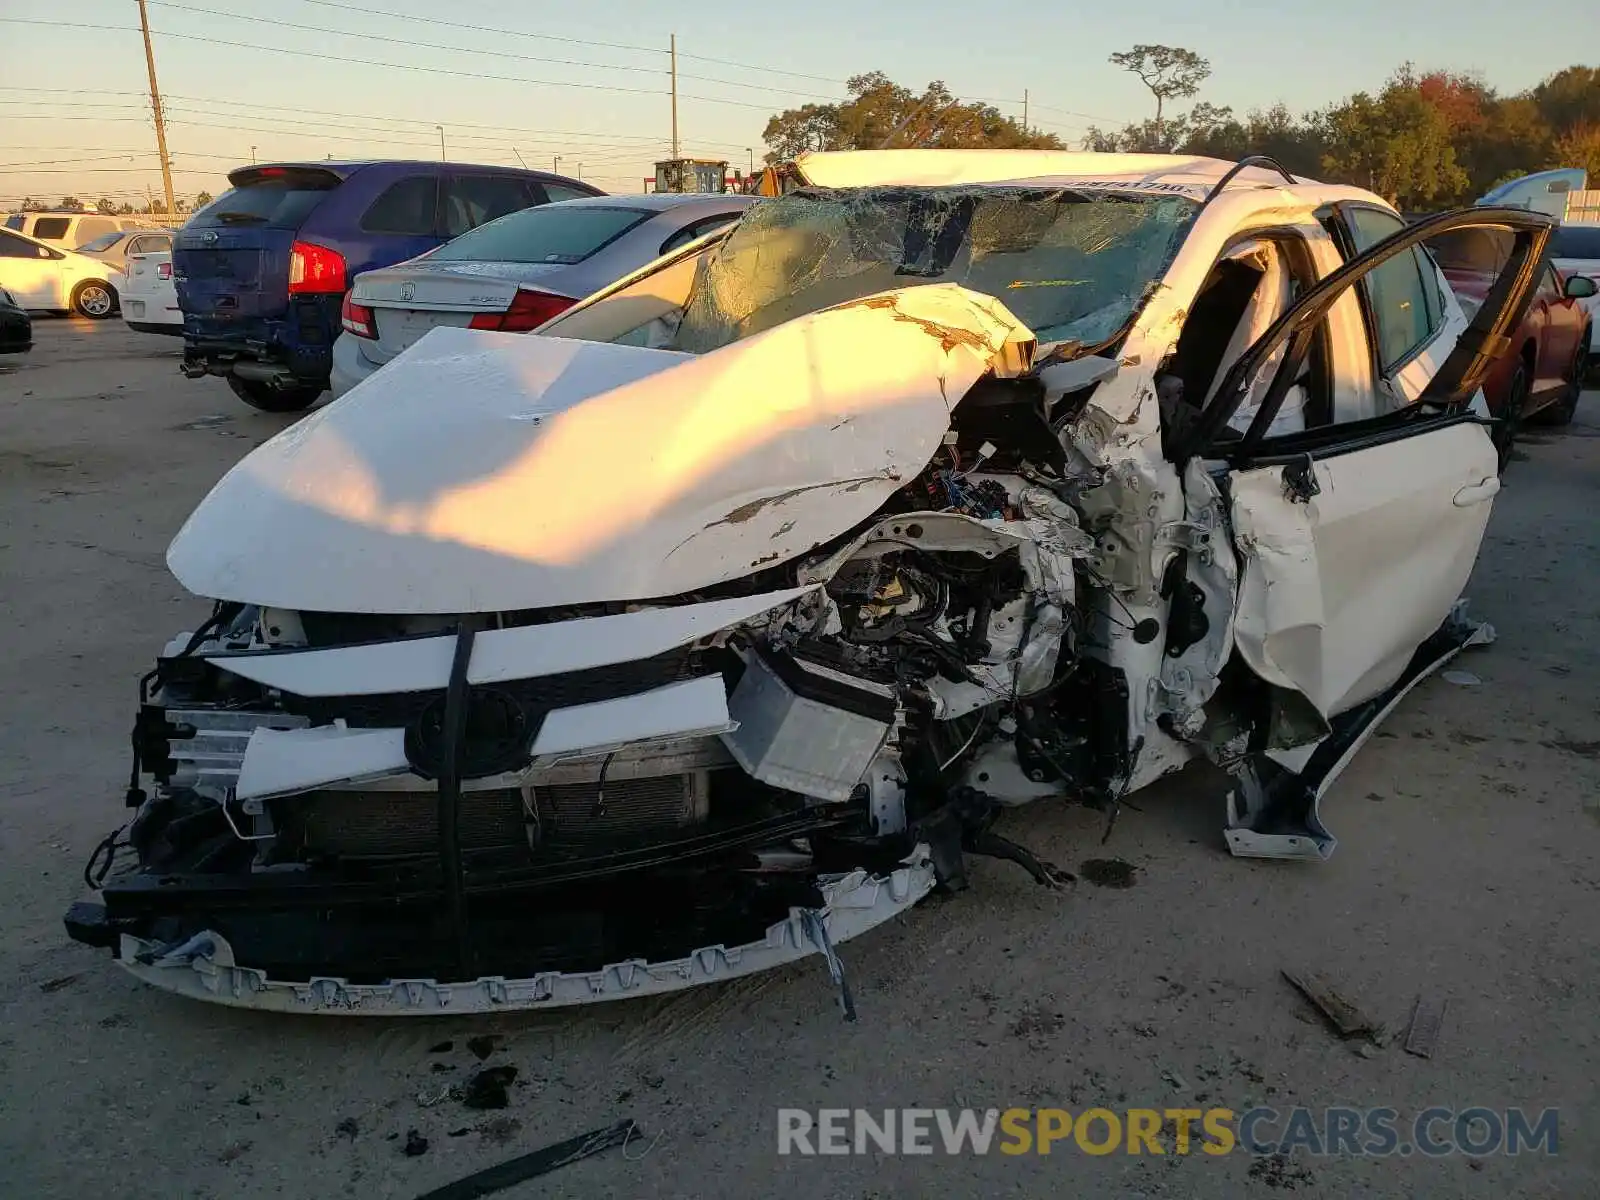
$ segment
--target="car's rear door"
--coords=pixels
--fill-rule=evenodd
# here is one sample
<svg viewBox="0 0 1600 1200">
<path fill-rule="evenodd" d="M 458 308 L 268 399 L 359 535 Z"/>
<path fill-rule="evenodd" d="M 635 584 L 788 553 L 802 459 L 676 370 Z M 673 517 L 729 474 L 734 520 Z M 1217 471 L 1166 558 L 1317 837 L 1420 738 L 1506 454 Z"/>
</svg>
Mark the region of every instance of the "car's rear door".
<svg viewBox="0 0 1600 1200">
<path fill-rule="evenodd" d="M 1471 572 L 1499 483 L 1496 453 L 1484 425 L 1469 409 L 1484 374 L 1525 312 L 1545 259 L 1551 220 L 1525 211 L 1481 208 L 1443 215 L 1402 229 L 1346 263 L 1299 298 L 1231 368 L 1187 446 L 1224 480 L 1242 569 L 1235 613 L 1236 643 L 1249 668 L 1269 683 L 1304 697 L 1325 720 L 1379 694 L 1398 681 L 1418 646 L 1443 624 Z M 1366 416 L 1271 438 L 1264 436 L 1290 384 L 1302 379 L 1308 365 L 1338 374 L 1344 349 L 1319 340 L 1328 308 L 1354 286 L 1379 320 L 1373 332 L 1376 386 L 1387 392 Z M 1510 239 L 1511 249 L 1480 307 L 1458 335 L 1428 332 L 1417 320 L 1421 298 L 1404 294 L 1414 278 L 1428 291 L 1443 283 L 1421 246 L 1430 236 L 1465 228 L 1495 229 Z M 1226 424 L 1273 354 L 1288 347 L 1248 432 L 1236 439 Z M 1414 335 L 1429 355 L 1427 378 L 1396 386 L 1396 363 L 1385 360 Z M 1412 347 L 1406 367 L 1420 357 Z"/>
</svg>

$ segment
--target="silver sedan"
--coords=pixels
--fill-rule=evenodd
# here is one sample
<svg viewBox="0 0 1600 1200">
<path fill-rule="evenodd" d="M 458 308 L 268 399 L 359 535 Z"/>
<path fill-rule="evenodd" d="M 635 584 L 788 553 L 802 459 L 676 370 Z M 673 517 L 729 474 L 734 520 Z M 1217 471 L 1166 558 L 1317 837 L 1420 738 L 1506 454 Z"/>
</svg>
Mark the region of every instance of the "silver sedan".
<svg viewBox="0 0 1600 1200">
<path fill-rule="evenodd" d="M 522 210 L 485 224 L 428 253 L 398 265 L 359 275 L 345 301 L 341 334 L 335 345 L 331 384 L 334 396 L 342 395 L 438 325 L 516 332 L 530 331 L 576 302 L 691 240 L 738 218 L 756 198 L 740 194 L 661 194 L 589 197 Z"/>
</svg>

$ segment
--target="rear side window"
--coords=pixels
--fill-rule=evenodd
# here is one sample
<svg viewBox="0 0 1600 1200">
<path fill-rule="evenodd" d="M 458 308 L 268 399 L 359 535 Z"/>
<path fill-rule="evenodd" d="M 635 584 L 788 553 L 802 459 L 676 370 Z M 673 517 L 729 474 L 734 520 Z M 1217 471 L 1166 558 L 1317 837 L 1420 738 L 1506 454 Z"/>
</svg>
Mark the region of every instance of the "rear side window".
<svg viewBox="0 0 1600 1200">
<path fill-rule="evenodd" d="M 452 238 L 506 215 L 522 210 L 539 201 L 524 180 L 510 176 L 455 176 L 447 182 L 443 206 L 445 236 Z"/>
<path fill-rule="evenodd" d="M 218 228 L 232 226 L 262 226 L 279 229 L 297 229 L 321 201 L 335 189 L 336 181 L 325 184 L 283 179 L 265 179 L 240 187 L 231 189 L 194 214 L 187 223 L 187 228 Z"/>
<path fill-rule="evenodd" d="M 573 188 L 565 185 L 553 183 L 544 183 L 543 187 L 550 202 L 559 202 L 574 199 L 592 198 L 593 193 Z"/>
<path fill-rule="evenodd" d="M 131 239 L 127 254 L 144 254 L 170 251 L 172 247 L 170 236 L 162 235 L 140 235 Z"/>
<path fill-rule="evenodd" d="M 109 250 L 119 242 L 124 235 L 120 231 L 101 235 L 92 240 L 80 244 L 78 248 L 80 251 L 101 252 Z"/>
<path fill-rule="evenodd" d="M 1425 253 L 1414 247 L 1393 257 L 1369 273 L 1360 284 L 1366 294 L 1374 329 L 1381 372 L 1387 375 L 1435 335 L 1443 321 L 1435 266 Z M 1356 250 L 1359 255 L 1405 227 L 1402 219 L 1375 209 L 1353 208 L 1347 213 Z"/>
<path fill-rule="evenodd" d="M 392 184 L 376 198 L 361 219 L 361 228 L 366 232 L 426 236 L 435 234 L 437 219 L 438 180 L 435 175 L 407 177 Z"/>
<path fill-rule="evenodd" d="M 430 261 L 480 261 L 571 265 L 582 261 L 653 215 L 649 212 L 614 206 L 556 205 L 525 209 L 462 235 L 431 254 Z"/>
<path fill-rule="evenodd" d="M 737 220 L 741 214 L 737 213 L 728 213 L 706 218 L 688 225 L 669 236 L 660 246 L 658 254 L 665 255 L 695 239 L 716 229 Z"/>
<path fill-rule="evenodd" d="M 58 240 L 65 237 L 70 223 L 70 218 L 64 217 L 46 217 L 37 219 L 34 227 L 33 236 L 41 240 Z"/>
<path fill-rule="evenodd" d="M 1560 258 L 1600 259 L 1600 225 L 1582 226 L 1569 224 L 1558 227 L 1552 237 L 1552 256 Z"/>
<path fill-rule="evenodd" d="M 77 233 L 77 245 L 82 246 L 87 240 L 99 238 L 109 233 L 114 233 L 118 231 L 118 226 L 114 220 L 106 218 L 87 218 L 79 222 Z"/>
<path fill-rule="evenodd" d="M 6 220 L 5 227 L 13 230 L 20 231 L 23 229 L 25 221 L 25 215 L 21 213 L 16 213 L 10 215 Z"/>
</svg>

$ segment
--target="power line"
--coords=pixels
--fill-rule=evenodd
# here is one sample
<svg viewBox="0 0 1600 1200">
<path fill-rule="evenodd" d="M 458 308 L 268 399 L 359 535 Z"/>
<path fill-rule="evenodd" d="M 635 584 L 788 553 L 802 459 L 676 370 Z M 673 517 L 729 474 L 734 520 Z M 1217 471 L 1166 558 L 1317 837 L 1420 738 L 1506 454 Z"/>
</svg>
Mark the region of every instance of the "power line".
<svg viewBox="0 0 1600 1200">
<path fill-rule="evenodd" d="M 659 97 L 666 93 L 655 89 L 631 88 L 602 84 L 536 79 L 327 54 L 306 50 L 297 50 L 172 31 L 158 31 L 160 37 L 315 59 L 346 65 L 361 65 L 431 74 L 537 86 L 562 87 Z M 80 22 L 49 21 L 25 18 L 0 17 L 0 23 L 119 32 L 137 32 L 136 28 Z M 757 104 L 729 99 L 679 93 L 683 98 L 726 105 L 770 111 L 770 104 Z"/>
<path fill-rule="evenodd" d="M 128 151 L 123 153 L 86 157 L 40 160 L 25 162 L 0 163 L 0 169 L 32 168 L 62 164 L 104 162 L 139 156 L 151 156 L 154 152 L 146 151 Z"/>
<path fill-rule="evenodd" d="M 438 122 L 432 119 L 409 118 L 385 114 L 359 113 L 342 110 L 320 110 L 296 106 L 264 105 L 221 98 L 167 92 L 167 100 L 218 105 L 245 110 L 249 113 L 271 114 L 271 119 L 278 120 L 279 113 L 298 113 L 331 117 L 345 121 L 356 119 L 422 126 L 416 130 L 389 130 L 389 132 L 416 133 L 430 132 Z M 665 143 L 667 136 L 633 135 L 595 131 L 578 131 L 464 122 L 446 122 L 453 136 L 460 138 L 469 136 L 454 131 L 468 129 L 489 131 L 503 142 L 506 134 L 528 134 L 546 142 L 565 141 L 590 144 L 600 141 L 634 142 L 652 144 Z M 39 89 L 7 88 L 0 84 L 0 90 L 53 92 L 68 91 L 83 94 L 135 95 L 141 93 L 88 93 L 73 89 Z M 745 143 L 718 143 L 710 141 L 694 141 L 693 145 L 742 151 Z M 66 104 L 60 101 L 0 100 L 0 104 Z M 101 106 L 148 110 L 145 105 L 130 104 L 118 105 L 107 102 Z M 212 113 L 206 115 L 230 115 L 234 114 Z"/>
<path fill-rule="evenodd" d="M 666 55 L 667 51 L 659 47 L 598 41 L 514 30 L 375 9 L 325 0 L 303 0 L 307 4 L 353 12 L 361 15 L 385 17 L 396 20 L 413 21 L 500 35 L 519 36 L 562 43 Z"/>
<path fill-rule="evenodd" d="M 507 51 L 424 42 L 412 39 L 290 22 L 279 19 L 187 5 L 167 0 L 147 0 L 150 4 L 164 8 L 303 31 L 396 44 L 413 48 L 601 70 L 623 71 L 653 75 L 663 74 L 659 68 L 534 56 Z M 683 74 L 679 77 L 735 87 L 817 99 L 835 99 L 789 89 L 696 75 Z"/>
<path fill-rule="evenodd" d="M 510 29 L 381 10 L 326 0 L 302 0 L 308 4 L 369 16 L 377 16 L 398 20 L 407 20 L 503 36 L 513 36 L 547 41 L 664 55 L 670 52 L 654 46 L 605 42 Z M 680 53 L 679 57 L 779 75 L 838 85 L 846 83 L 845 79 L 811 74 L 705 55 Z"/>
</svg>

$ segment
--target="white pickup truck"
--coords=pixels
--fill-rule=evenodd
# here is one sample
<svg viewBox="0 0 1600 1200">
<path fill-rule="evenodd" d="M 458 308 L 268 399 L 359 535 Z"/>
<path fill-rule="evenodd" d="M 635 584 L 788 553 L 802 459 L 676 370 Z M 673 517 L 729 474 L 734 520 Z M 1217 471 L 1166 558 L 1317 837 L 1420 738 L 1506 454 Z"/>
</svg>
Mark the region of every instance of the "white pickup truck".
<svg viewBox="0 0 1600 1200">
<path fill-rule="evenodd" d="M 140 332 L 182 336 L 183 320 L 172 276 L 172 257 L 170 251 L 128 255 L 118 286 L 123 317 L 131 329 Z"/>
</svg>

